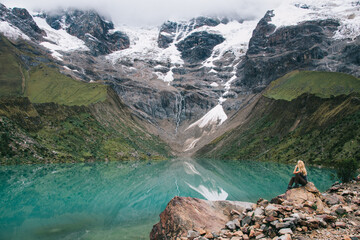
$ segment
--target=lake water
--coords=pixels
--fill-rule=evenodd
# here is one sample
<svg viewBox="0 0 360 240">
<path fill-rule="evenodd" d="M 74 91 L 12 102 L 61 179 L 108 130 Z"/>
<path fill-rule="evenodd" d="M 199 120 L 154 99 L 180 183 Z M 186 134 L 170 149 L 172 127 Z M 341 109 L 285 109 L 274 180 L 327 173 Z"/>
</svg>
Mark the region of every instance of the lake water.
<svg viewBox="0 0 360 240">
<path fill-rule="evenodd" d="M 0 239 L 41 239 L 99 239 L 103 240 L 122 239 L 149 239 L 149 234 L 153 225 L 159 221 L 159 215 L 174 196 L 188 196 L 212 200 L 234 200 L 255 202 L 261 197 L 269 200 L 285 191 L 294 166 L 271 163 L 244 161 L 173 159 L 175 160 L 163 161 L 109 162 L 39 165 L 0 166 Z M 313 182 L 320 191 L 326 190 L 334 181 L 330 170 L 315 168 L 308 168 L 309 180 Z"/>
</svg>

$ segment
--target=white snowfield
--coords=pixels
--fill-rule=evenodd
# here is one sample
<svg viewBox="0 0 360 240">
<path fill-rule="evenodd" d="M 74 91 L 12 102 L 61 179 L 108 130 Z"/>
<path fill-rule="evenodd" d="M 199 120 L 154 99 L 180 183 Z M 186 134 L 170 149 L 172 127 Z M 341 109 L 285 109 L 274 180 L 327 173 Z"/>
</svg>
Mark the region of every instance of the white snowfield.
<svg viewBox="0 0 360 240">
<path fill-rule="evenodd" d="M 33 18 L 36 23 L 39 27 L 45 31 L 47 36 L 43 37 L 49 41 L 46 41 L 39 43 L 48 49 L 52 52 L 52 55 L 55 59 L 62 60 L 62 56 L 61 51 L 65 52 L 78 51 L 89 51 L 85 44 L 82 40 L 67 33 L 65 29 L 61 29 L 57 30 L 54 29 L 49 26 L 44 18 L 34 16 Z"/>
<path fill-rule="evenodd" d="M 225 121 L 226 121 L 228 117 L 227 116 L 221 104 L 218 104 L 207 113 L 201 118 L 197 121 L 190 125 L 186 130 L 187 130 L 193 127 L 198 126 L 199 128 L 203 128 L 211 124 L 212 125 L 220 125 Z"/>
<path fill-rule="evenodd" d="M 18 40 L 16 39 L 21 38 L 25 40 L 29 40 L 30 42 L 30 38 L 19 29 L 15 26 L 10 25 L 8 22 L 4 21 L 0 21 L 0 32 L 4 34 L 4 36 L 8 38 L 14 40 Z"/>
</svg>

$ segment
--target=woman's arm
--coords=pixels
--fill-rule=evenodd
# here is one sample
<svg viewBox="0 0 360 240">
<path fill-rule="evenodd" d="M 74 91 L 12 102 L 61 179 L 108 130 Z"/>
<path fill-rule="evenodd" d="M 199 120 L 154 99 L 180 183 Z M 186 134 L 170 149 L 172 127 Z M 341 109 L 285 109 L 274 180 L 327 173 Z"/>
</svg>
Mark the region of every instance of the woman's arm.
<svg viewBox="0 0 360 240">
<path fill-rule="evenodd" d="M 294 174 L 296 174 L 300 172 L 300 170 L 298 166 L 296 165 L 294 170 L 293 173 Z M 297 171 L 297 169 L 298 169 L 298 170 Z"/>
</svg>

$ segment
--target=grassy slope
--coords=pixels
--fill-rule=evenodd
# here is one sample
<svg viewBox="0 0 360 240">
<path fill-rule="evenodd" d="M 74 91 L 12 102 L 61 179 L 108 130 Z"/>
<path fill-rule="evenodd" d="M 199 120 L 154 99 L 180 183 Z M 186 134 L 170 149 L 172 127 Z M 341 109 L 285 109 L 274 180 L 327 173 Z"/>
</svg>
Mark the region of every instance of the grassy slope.
<svg viewBox="0 0 360 240">
<path fill-rule="evenodd" d="M 275 99 L 282 99 L 290 101 L 298 97 L 304 93 L 309 93 L 324 98 L 328 98 L 332 96 L 338 96 L 344 94 L 349 94 L 353 92 L 360 92 L 360 79 L 350 75 L 342 73 L 325 72 L 307 71 L 293 71 L 271 83 L 265 92 L 264 96 Z"/>
<path fill-rule="evenodd" d="M 293 162 L 300 158 L 314 164 L 330 165 L 337 161 L 349 156 L 360 155 L 360 105 L 359 94 L 343 95 L 335 97 L 323 98 L 316 96 L 318 92 L 312 91 L 315 95 L 306 93 L 290 101 L 288 95 L 291 91 L 285 92 L 268 90 L 278 88 L 274 84 L 267 90 L 267 96 L 281 96 L 282 100 L 277 100 L 266 97 L 261 98 L 250 115 L 246 123 L 226 133 L 198 151 L 196 156 L 201 157 L 236 159 L 255 159 L 284 162 Z M 358 80 L 345 75 L 351 83 L 345 82 L 346 87 L 342 88 L 340 83 L 338 88 L 347 89 L 355 88 L 350 83 L 357 85 Z M 332 85 L 328 84 L 329 88 L 323 87 L 317 89 L 322 93 L 327 92 L 332 92 Z M 313 73 L 319 77 L 321 75 L 327 78 L 329 74 Z M 276 81 L 281 85 L 280 89 L 285 89 L 282 81 Z M 308 80 L 311 86 L 320 86 Z M 322 80 L 318 78 L 314 82 Z M 290 86 L 289 89 L 297 89 Z M 293 84 L 299 86 L 298 82 Z"/>
<path fill-rule="evenodd" d="M 41 162 L 58 162 L 104 160 L 125 160 L 153 158 L 165 158 L 169 156 L 170 149 L 159 138 L 148 133 L 131 114 L 112 90 L 101 84 L 84 83 L 73 79 L 60 73 L 54 63 L 45 58 L 42 53 L 25 43 L 12 44 L 6 38 L 1 38 L 0 48 L 7 52 L 7 57 L 0 58 L 0 66 L 14 66 L 13 68 L 6 68 L 0 73 L 0 77 L 8 82 L 11 89 L 0 93 L 0 163 L 5 164 Z M 15 72 L 14 78 L 10 78 L 10 70 Z M 18 90 L 25 88 L 24 92 Z"/>
<path fill-rule="evenodd" d="M 22 67 L 20 63 L 14 54 L 15 54 L 14 50 L 11 46 L 11 43 L 4 38 L 0 36 L 0 87 L 0 96 L 10 96 L 12 95 L 19 96 L 23 93 L 22 84 L 24 76 L 23 77 Z"/>
<path fill-rule="evenodd" d="M 90 84 L 78 81 L 60 73 L 57 69 L 42 64 L 39 66 L 34 68 L 29 71 L 29 78 L 26 82 L 26 86 L 25 95 L 34 103 L 40 103 L 53 102 L 70 106 L 77 105 L 87 105 L 105 100 L 107 95 L 106 86 L 101 84 L 93 83 Z"/>
</svg>

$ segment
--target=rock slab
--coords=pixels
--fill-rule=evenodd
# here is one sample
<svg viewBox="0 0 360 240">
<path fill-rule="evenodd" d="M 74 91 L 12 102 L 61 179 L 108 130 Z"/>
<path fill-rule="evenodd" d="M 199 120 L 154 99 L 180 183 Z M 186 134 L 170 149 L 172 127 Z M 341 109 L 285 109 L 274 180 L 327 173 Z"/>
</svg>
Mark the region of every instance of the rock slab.
<svg viewBox="0 0 360 240">
<path fill-rule="evenodd" d="M 253 203 L 234 201 L 210 201 L 187 197 L 181 197 L 175 196 L 168 204 L 165 210 L 160 215 L 160 222 L 154 225 L 150 235 L 150 239 L 174 239 L 188 236 L 188 231 L 191 230 L 203 229 L 207 233 L 215 232 L 224 227 L 224 223 L 231 221 L 231 209 L 240 212 L 246 211 L 246 209 L 252 209 Z"/>
</svg>

